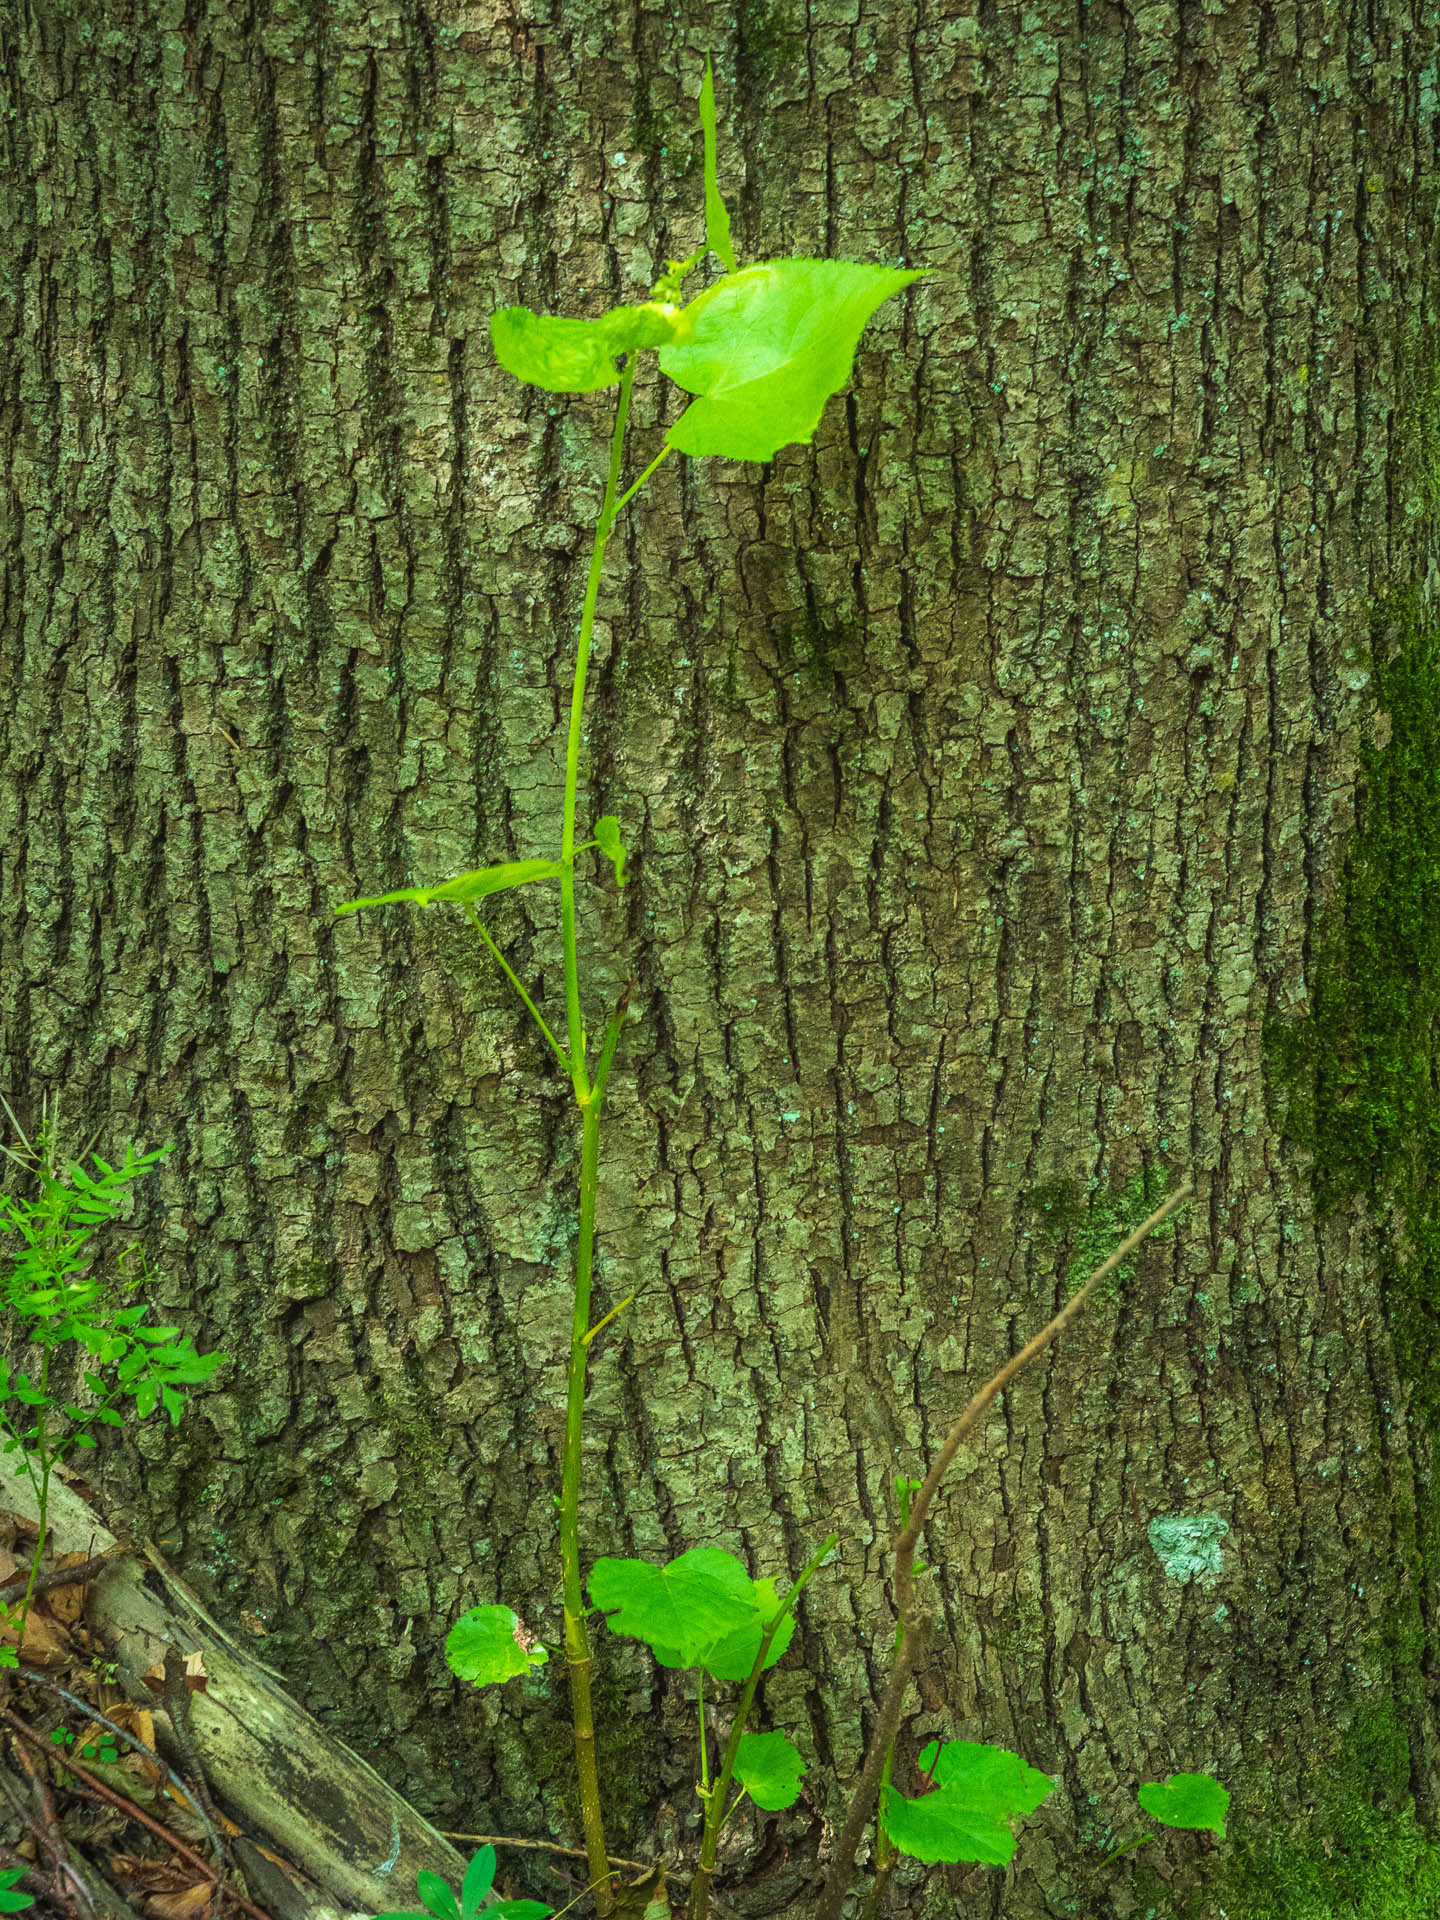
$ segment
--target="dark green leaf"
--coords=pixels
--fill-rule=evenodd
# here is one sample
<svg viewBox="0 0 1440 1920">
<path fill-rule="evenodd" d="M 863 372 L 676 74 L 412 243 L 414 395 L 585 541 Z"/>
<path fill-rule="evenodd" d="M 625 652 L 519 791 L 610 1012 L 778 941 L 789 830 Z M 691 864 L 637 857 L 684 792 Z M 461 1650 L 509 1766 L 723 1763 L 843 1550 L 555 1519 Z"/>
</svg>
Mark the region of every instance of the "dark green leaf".
<svg viewBox="0 0 1440 1920">
<path fill-rule="evenodd" d="M 660 365 L 669 378 L 698 397 L 669 431 L 666 443 L 685 453 L 766 462 L 785 444 L 810 442 L 827 400 L 851 380 L 855 350 L 868 319 L 883 301 L 933 269 L 900 270 L 847 261 L 786 258 L 757 265 L 723 278 L 683 309 L 695 328 L 690 342 L 661 348 Z"/>
</svg>

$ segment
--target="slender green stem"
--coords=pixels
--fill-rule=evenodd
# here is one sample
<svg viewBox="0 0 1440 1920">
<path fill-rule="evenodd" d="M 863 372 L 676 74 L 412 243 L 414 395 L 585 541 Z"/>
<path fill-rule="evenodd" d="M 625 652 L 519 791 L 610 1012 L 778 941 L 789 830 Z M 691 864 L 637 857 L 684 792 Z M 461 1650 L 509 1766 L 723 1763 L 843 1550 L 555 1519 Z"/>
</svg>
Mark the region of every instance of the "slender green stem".
<svg viewBox="0 0 1440 1920">
<path fill-rule="evenodd" d="M 1155 1834 L 1151 1832 L 1124 1844 L 1114 1849 L 1101 1860 L 1100 1865 L 1107 1864 L 1118 1856 L 1155 1838 Z"/>
<path fill-rule="evenodd" d="M 736 1712 L 719 1773 L 705 1798 L 706 1808 L 700 1860 L 691 1888 L 688 1920 L 708 1920 L 710 1891 L 720 1830 L 723 1824 L 722 1811 L 732 1778 L 739 1746 L 773 1638 L 809 1581 L 835 1545 L 839 1535 L 831 1533 L 814 1554 L 782 1602 L 779 1611 L 764 1630 L 757 1655 Z"/>
<path fill-rule="evenodd" d="M 591 1286 L 600 1121 L 604 1095 L 634 981 L 628 984 L 609 1022 L 594 1085 L 590 1081 L 580 994 L 575 903 L 576 812 L 586 683 L 599 584 L 607 541 L 619 511 L 658 466 L 666 448 L 622 497 L 617 497 L 636 358 L 631 351 L 622 372 L 606 488 L 594 536 L 578 641 L 567 738 L 560 860 L 561 906 L 568 1044 L 563 1055 L 552 1036 L 546 1035 L 567 1065 L 582 1120 L 581 1180 L 560 1515 L 565 1650 L 571 1682 L 573 1719 L 585 1844 L 599 1915 L 605 1920 L 614 1907 L 604 1834 L 591 1697 L 591 1651 L 586 1627 L 578 1541 L 578 1511 L 582 1456 L 582 1424 L 590 1336 Z"/>
<path fill-rule="evenodd" d="M 585 690 L 599 582 L 607 543 L 617 510 L 617 491 L 636 362 L 634 353 L 629 353 L 622 373 L 607 485 L 593 543 L 578 644 L 568 732 L 560 859 L 568 1050 L 577 1101 L 583 1109 L 589 1094 L 585 1040 L 580 1008 L 574 892 L 575 820 Z"/>
<path fill-rule="evenodd" d="M 562 1069 L 568 1074 L 570 1070 L 570 1061 L 541 1015 L 523 984 L 516 975 L 481 921 L 472 902 L 464 903 L 474 922 L 477 931 L 506 974 L 553 1050 Z"/>
<path fill-rule="evenodd" d="M 701 1768 L 701 1788 L 703 1793 L 709 1793 L 709 1783 L 708 1756 L 705 1723 L 703 1691 L 704 1670 L 700 1668 L 697 1672 L 697 1699 Z"/>
</svg>

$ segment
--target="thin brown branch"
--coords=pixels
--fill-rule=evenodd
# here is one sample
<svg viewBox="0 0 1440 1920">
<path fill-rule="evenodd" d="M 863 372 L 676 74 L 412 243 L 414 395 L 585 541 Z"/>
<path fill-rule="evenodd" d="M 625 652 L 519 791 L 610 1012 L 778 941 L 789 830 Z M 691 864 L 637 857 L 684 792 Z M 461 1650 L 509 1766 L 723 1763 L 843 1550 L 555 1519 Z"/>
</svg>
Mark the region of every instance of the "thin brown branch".
<svg viewBox="0 0 1440 1920">
<path fill-rule="evenodd" d="M 1098 1284 L 1194 1193 L 1187 1181 L 1117 1247 L 1050 1323 L 980 1389 L 954 1423 L 912 1503 L 908 1524 L 895 1538 L 894 1598 L 904 1634 L 841 1832 L 828 1867 L 813 1920 L 838 1920 L 856 1853 L 876 1802 L 885 1756 L 900 1727 L 907 1685 L 924 1649 L 930 1621 L 917 1605 L 914 1592 L 914 1556 L 927 1511 L 966 1433 L 1019 1372 L 1047 1348 L 1070 1323 Z"/>
<path fill-rule="evenodd" d="M 211 1864 L 135 1803 L 110 1788 L 79 1762 L 66 1754 L 63 1766 L 81 1780 L 90 1794 L 101 1799 L 148 1829 L 218 1886 L 220 1879 Z M 54 1749 L 12 1712 L 0 1705 L 0 1719 L 25 1740 L 43 1752 L 53 1753 Z M 232 1887 L 225 1886 L 226 1896 L 257 1920 L 273 1920 L 271 1916 Z"/>
</svg>

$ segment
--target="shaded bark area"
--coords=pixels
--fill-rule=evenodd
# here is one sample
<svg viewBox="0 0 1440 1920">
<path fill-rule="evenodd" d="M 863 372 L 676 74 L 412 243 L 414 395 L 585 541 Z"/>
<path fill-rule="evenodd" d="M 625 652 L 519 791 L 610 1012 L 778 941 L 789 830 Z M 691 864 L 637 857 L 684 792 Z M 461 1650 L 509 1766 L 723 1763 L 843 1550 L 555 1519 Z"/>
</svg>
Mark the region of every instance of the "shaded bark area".
<svg viewBox="0 0 1440 1920">
<path fill-rule="evenodd" d="M 1433 450 L 1413 412 L 1434 402 L 1439 28 L 1432 8 L 1087 5 L 630 7 L 284 0 L 10 1 L 0 21 L 0 1079 L 27 1126 L 52 1086 L 79 1140 L 179 1142 L 133 1214 L 167 1315 L 236 1360 L 174 1435 L 154 1425 L 105 1450 L 96 1483 L 330 1726 L 441 1828 L 574 1836 L 571 1740 L 559 1667 L 483 1696 L 450 1681 L 441 1648 L 458 1612 L 500 1598 L 558 1639 L 555 1537 L 578 1125 L 544 1048 L 460 914 L 393 908 L 333 921 L 336 902 L 554 849 L 574 633 L 614 399 L 522 389 L 493 363 L 485 316 L 507 302 L 584 315 L 633 298 L 703 234 L 697 82 L 714 51 L 723 184 L 740 259 L 829 254 L 943 268 L 876 315 L 849 393 L 771 465 L 670 461 L 620 521 L 601 593 L 585 793 L 624 824 L 635 884 L 585 889 L 581 943 L 592 1032 L 633 969 L 641 984 L 607 1108 L 596 1314 L 638 1289 L 593 1362 L 583 1536 L 593 1557 L 718 1545 L 792 1576 L 830 1525 L 842 1542 L 763 1701 L 812 1764 L 795 1814 L 733 1823 L 727 1895 L 743 1913 L 800 1913 L 824 1818 L 839 1815 L 888 1658 L 893 1474 L 918 1471 L 961 1405 L 1182 1171 L 1205 1204 L 1005 1400 L 928 1529 L 941 1621 L 895 1778 L 936 1732 L 1011 1746 L 1058 1781 L 1006 1871 L 901 1867 L 894 1900 L 912 1912 L 1208 1912 L 1220 1902 L 1220 1852 L 1189 1834 L 1098 1871 L 1144 1780 L 1208 1769 L 1235 1793 L 1228 1915 L 1277 1912 L 1266 1830 L 1315 1871 L 1385 1872 L 1411 1808 L 1435 1819 L 1434 1235 L 1435 1127 L 1394 1095 L 1378 1146 L 1345 1119 L 1358 1036 L 1404 1033 L 1407 1086 L 1430 1085 L 1434 1021 L 1402 987 L 1429 952 L 1408 922 L 1346 946 L 1347 874 L 1404 860 L 1415 914 L 1435 904 L 1416 838 L 1434 716 L 1386 691 L 1385 661 L 1427 662 L 1430 595 L 1386 597 L 1433 576 Z M 695 1838 L 693 1705 L 681 1678 L 600 1636 L 611 1844 L 631 1854 Z M 499 903 L 488 923 L 547 1011 L 561 1005 L 558 907 L 534 887 Z M 652 362 L 637 379 L 628 474 L 652 457 L 678 404 Z M 1390 835 L 1366 840 L 1363 794 L 1394 790 Z M 1342 1138 L 1349 1179 L 1311 1193 Z"/>
</svg>

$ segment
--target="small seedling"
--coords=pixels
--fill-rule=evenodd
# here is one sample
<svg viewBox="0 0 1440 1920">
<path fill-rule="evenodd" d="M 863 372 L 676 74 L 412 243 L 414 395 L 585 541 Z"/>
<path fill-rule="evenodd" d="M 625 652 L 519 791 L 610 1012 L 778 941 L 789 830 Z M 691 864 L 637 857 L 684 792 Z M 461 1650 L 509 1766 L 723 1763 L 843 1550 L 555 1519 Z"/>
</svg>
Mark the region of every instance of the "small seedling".
<svg viewBox="0 0 1440 1920">
<path fill-rule="evenodd" d="M 79 1757 L 86 1760 L 96 1759 L 104 1765 L 118 1761 L 118 1750 L 109 1737 L 101 1736 L 100 1744 L 86 1743 L 79 1749 Z M 51 1741 L 68 1749 L 73 1749 L 76 1737 L 73 1732 L 62 1726 L 54 1729 L 50 1735 Z"/>
<path fill-rule="evenodd" d="M 424 1907 L 423 1912 L 398 1912 L 382 1914 L 378 1920 L 474 1920 L 482 1911 L 496 1920 L 547 1920 L 553 1910 L 542 1903 L 526 1899 L 510 1900 L 490 1899 L 496 1868 L 496 1853 L 493 1845 L 485 1845 L 475 1854 L 465 1872 L 459 1898 L 439 1875 L 423 1869 L 417 1874 L 417 1890 Z"/>
</svg>

